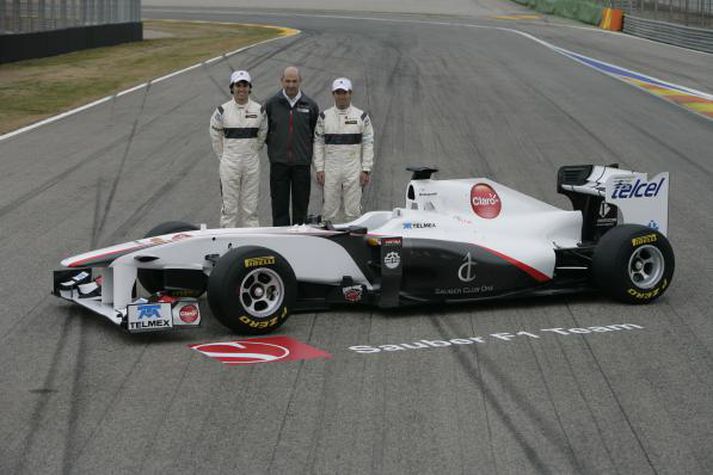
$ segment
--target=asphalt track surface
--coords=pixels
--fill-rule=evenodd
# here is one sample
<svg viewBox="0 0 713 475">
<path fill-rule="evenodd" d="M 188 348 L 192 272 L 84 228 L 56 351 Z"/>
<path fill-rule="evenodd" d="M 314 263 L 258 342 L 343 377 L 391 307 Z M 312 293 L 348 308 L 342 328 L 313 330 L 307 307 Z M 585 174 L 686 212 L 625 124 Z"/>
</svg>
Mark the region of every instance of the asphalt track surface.
<svg viewBox="0 0 713 475">
<path fill-rule="evenodd" d="M 0 143 L 0 316 L 0 473 L 187 473 L 710 473 L 713 469 L 713 329 L 712 317 L 713 122 L 580 65 L 523 36 L 494 27 L 515 28 L 562 47 L 690 87 L 713 93 L 711 56 L 588 29 L 557 19 L 514 21 L 493 19 L 495 15 L 530 12 L 508 2 L 430 2 L 365 4 L 361 13 L 349 2 L 335 2 L 327 13 L 306 0 L 295 13 L 281 9 L 277 0 L 264 4 L 274 10 L 241 10 L 219 5 L 196 8 L 169 7 L 155 0 L 143 12 L 149 18 L 183 18 L 289 25 L 303 34 L 249 50 L 225 61 L 192 71 Z M 339 74 L 351 77 L 355 84 L 354 104 L 370 111 L 377 133 L 376 166 L 363 202 L 366 209 L 388 209 L 403 204 L 407 164 L 431 164 L 441 169 L 440 178 L 487 176 L 553 204 L 569 206 L 555 191 L 555 170 L 565 164 L 619 162 L 624 168 L 672 173 L 670 235 L 677 257 L 676 276 L 667 294 L 653 305 L 636 307 L 614 303 L 596 295 L 391 312 L 349 309 L 293 316 L 278 332 L 331 353 L 332 358 L 228 368 L 187 348 L 188 344 L 236 339 L 211 318 L 204 300 L 205 326 L 193 332 L 130 336 L 95 315 L 49 296 L 50 272 L 64 256 L 138 237 L 158 222 L 175 219 L 218 225 L 217 163 L 210 150 L 207 121 L 214 107 L 227 99 L 226 80 L 231 69 L 248 68 L 253 74 L 258 101 L 277 91 L 280 69 L 292 63 L 302 67 L 305 91 L 325 107 L 330 105 L 328 83 Z M 484 342 L 439 348 L 359 354 L 348 347 L 478 337 Z M 625 324 L 637 325 L 608 332 L 574 333 L 564 329 Z M 269 224 L 269 198 L 260 202 L 260 219 Z M 321 196 L 315 187 L 311 207 L 316 213 Z M 268 197 L 265 165 L 261 192 Z"/>
</svg>

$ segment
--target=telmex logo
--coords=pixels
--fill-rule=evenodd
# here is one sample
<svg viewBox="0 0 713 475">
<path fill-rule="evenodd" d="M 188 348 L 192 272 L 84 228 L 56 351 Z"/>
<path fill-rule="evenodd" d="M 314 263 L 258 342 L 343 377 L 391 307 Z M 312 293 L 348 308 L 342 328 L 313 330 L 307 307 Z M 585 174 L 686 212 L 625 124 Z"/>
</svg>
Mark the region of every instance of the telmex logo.
<svg viewBox="0 0 713 475">
<path fill-rule="evenodd" d="M 161 318 L 160 310 L 162 306 L 154 304 L 148 305 L 140 305 L 138 308 L 138 319 L 149 318 Z"/>
<path fill-rule="evenodd" d="M 290 355 L 289 349 L 277 344 L 245 340 L 241 341 L 211 343 L 193 346 L 192 348 L 211 358 L 217 359 L 224 363 L 232 365 L 242 365 L 272 362 L 284 359 Z"/>
<path fill-rule="evenodd" d="M 666 178 L 662 177 L 658 182 L 648 182 L 639 178 L 633 183 L 627 180 L 622 180 L 615 183 L 611 198 L 614 199 L 643 198 L 654 197 L 658 195 L 664 183 Z"/>
<path fill-rule="evenodd" d="M 482 183 L 480 183 L 473 186 L 470 193 L 471 205 L 474 213 L 483 218 L 488 219 L 492 219 L 498 216 L 500 213 L 502 205 L 501 201 L 496 191 L 489 185 Z"/>
</svg>

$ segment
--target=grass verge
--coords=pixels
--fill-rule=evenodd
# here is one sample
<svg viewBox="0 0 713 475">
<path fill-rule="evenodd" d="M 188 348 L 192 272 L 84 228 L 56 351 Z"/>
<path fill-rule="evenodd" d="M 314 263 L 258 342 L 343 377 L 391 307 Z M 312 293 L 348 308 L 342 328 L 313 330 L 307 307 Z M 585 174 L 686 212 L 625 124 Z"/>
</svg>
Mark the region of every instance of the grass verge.
<svg viewBox="0 0 713 475">
<path fill-rule="evenodd" d="M 153 38 L 138 42 L 81 51 L 47 58 L 35 59 L 0 65 L 0 134 L 10 131 L 171 72 L 236 49 L 275 37 L 289 35 L 293 30 L 255 25 L 157 20 L 144 21 L 145 37 Z"/>
</svg>

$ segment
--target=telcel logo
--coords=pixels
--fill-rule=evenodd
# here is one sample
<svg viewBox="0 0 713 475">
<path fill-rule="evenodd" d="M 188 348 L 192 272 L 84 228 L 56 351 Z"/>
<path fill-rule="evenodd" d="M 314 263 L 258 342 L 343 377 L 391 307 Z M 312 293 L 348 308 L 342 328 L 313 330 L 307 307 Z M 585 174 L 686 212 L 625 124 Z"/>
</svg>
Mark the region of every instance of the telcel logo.
<svg viewBox="0 0 713 475">
<path fill-rule="evenodd" d="M 634 183 L 623 181 L 617 182 L 614 186 L 611 198 L 616 199 L 643 198 L 653 197 L 657 196 L 664 183 L 666 178 L 662 177 L 658 182 L 648 182 L 639 178 L 638 177 Z"/>
<path fill-rule="evenodd" d="M 489 184 L 480 183 L 472 186 L 470 195 L 471 201 L 471 205 L 474 213 L 483 218 L 490 219 L 497 217 L 500 213 L 502 205 L 501 201 L 497 193 Z"/>
</svg>

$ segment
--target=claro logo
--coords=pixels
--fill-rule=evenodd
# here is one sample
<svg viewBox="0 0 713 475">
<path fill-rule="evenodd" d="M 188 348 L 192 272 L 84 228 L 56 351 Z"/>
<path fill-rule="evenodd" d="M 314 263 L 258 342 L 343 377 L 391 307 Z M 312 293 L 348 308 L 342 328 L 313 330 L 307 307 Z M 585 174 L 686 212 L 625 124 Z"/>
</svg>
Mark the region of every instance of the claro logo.
<svg viewBox="0 0 713 475">
<path fill-rule="evenodd" d="M 489 185 L 482 183 L 478 183 L 471 188 L 470 198 L 473 212 L 482 218 L 489 219 L 496 218 L 500 213 L 502 205 L 500 198 L 495 190 Z"/>
</svg>

